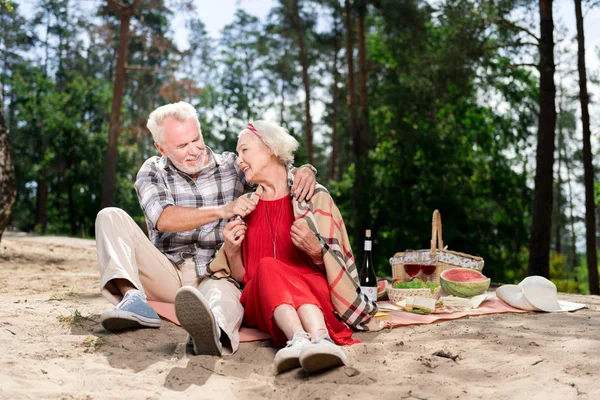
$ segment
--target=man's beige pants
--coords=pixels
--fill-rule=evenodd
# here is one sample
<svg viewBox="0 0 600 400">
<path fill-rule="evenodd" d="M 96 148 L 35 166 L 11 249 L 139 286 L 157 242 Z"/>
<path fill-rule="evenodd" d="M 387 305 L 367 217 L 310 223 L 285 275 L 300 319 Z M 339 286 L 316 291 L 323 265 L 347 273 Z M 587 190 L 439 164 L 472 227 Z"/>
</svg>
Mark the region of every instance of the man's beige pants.
<svg viewBox="0 0 600 400">
<path fill-rule="evenodd" d="M 113 304 L 117 305 L 123 297 L 112 281 L 120 278 L 130 282 L 147 296 L 148 300 L 170 303 L 174 303 L 175 295 L 179 288 L 187 285 L 197 287 L 214 314 L 221 330 L 228 336 L 233 354 L 239 347 L 239 330 L 242 322 L 244 310 L 240 302 L 241 291 L 227 280 L 203 279 L 198 277 L 193 258 L 187 259 L 183 266 L 177 267 L 161 252 L 155 247 L 131 217 L 120 208 L 104 208 L 99 212 L 96 221 L 96 242 L 100 276 L 101 293 Z M 223 350 L 225 354 L 228 349 L 224 346 Z"/>
</svg>

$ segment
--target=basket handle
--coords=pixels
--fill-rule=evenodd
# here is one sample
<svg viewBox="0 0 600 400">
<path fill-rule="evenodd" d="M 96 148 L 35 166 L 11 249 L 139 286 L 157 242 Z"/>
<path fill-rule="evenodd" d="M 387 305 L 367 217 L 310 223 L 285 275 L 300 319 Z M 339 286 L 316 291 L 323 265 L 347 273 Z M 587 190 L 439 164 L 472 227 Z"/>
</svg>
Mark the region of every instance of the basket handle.
<svg viewBox="0 0 600 400">
<path fill-rule="evenodd" d="M 433 212 L 432 223 L 432 232 L 430 246 L 431 253 L 433 253 L 437 250 L 443 250 L 442 227 L 441 216 L 440 211 L 436 210 Z M 436 242 L 437 239 L 437 244 Z"/>
</svg>

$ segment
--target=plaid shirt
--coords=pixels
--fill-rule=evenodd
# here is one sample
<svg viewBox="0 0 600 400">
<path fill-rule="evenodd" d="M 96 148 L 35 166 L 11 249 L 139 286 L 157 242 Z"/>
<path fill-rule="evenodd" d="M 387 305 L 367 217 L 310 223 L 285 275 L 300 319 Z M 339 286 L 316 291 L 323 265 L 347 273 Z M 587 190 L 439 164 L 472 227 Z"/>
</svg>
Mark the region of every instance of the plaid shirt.
<svg viewBox="0 0 600 400">
<path fill-rule="evenodd" d="M 165 208 L 171 206 L 190 207 L 197 208 L 209 206 L 222 206 L 236 199 L 246 191 L 251 190 L 253 186 L 246 182 L 244 174 L 236 164 L 237 155 L 228 151 L 218 155 L 208 148 L 210 160 L 195 180 L 178 170 L 168 158 L 155 156 L 148 159 L 139 170 L 135 184 L 139 201 L 144 213 L 151 242 L 175 264 L 179 266 L 185 262 L 184 257 L 194 257 L 198 276 L 204 276 L 207 264 L 214 258 L 216 249 L 223 241 L 223 230 L 228 220 L 220 219 L 190 231 L 180 232 L 163 232 L 156 229 L 157 221 Z"/>
</svg>

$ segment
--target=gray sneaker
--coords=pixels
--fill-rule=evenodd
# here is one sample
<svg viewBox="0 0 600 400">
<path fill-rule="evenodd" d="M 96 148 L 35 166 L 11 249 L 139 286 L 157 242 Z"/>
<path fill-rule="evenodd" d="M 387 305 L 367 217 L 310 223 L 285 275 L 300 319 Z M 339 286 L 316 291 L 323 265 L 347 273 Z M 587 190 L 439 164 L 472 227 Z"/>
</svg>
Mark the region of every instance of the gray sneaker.
<svg viewBox="0 0 600 400">
<path fill-rule="evenodd" d="M 294 334 L 293 338 L 287 342 L 287 346 L 279 350 L 276 354 L 274 360 L 275 367 L 278 374 L 295 368 L 300 367 L 299 357 L 303 349 L 311 345 L 311 338 L 310 334 L 299 328 Z"/>
<path fill-rule="evenodd" d="M 177 291 L 175 299 L 175 310 L 177 318 L 183 328 L 187 331 L 192 342 L 194 353 L 197 355 L 212 355 L 221 356 L 222 352 L 222 345 L 220 341 L 220 329 L 217 324 L 214 316 L 208 304 L 199 291 L 195 288 L 191 286 L 184 286 Z"/>
<path fill-rule="evenodd" d="M 114 310 L 106 311 L 101 315 L 100 322 L 105 329 L 112 331 L 117 331 L 125 329 L 142 328 L 160 328 L 160 318 L 156 312 L 147 304 L 145 295 L 141 292 L 137 290 L 130 290 L 125 295 L 121 301 Z"/>
<path fill-rule="evenodd" d="M 318 372 L 330 368 L 345 365 L 347 364 L 347 357 L 341 347 L 337 345 L 327 336 L 322 336 L 310 345 L 303 348 L 299 357 L 299 361 L 303 369 L 309 374 Z"/>
</svg>

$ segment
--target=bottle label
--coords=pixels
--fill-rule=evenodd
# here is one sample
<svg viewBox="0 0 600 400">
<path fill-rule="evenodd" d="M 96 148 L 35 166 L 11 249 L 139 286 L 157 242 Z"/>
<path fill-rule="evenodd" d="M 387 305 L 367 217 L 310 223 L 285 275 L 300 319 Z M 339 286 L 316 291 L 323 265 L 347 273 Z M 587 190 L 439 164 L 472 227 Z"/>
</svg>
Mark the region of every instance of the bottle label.
<svg viewBox="0 0 600 400">
<path fill-rule="evenodd" d="M 370 299 L 375 302 L 376 300 L 377 302 L 377 287 L 365 286 L 361 286 L 361 290 L 363 294 L 364 294 Z"/>
<path fill-rule="evenodd" d="M 368 240 L 365 240 L 364 245 L 364 250 L 367 251 L 371 251 L 372 247 L 372 241 Z"/>
</svg>

